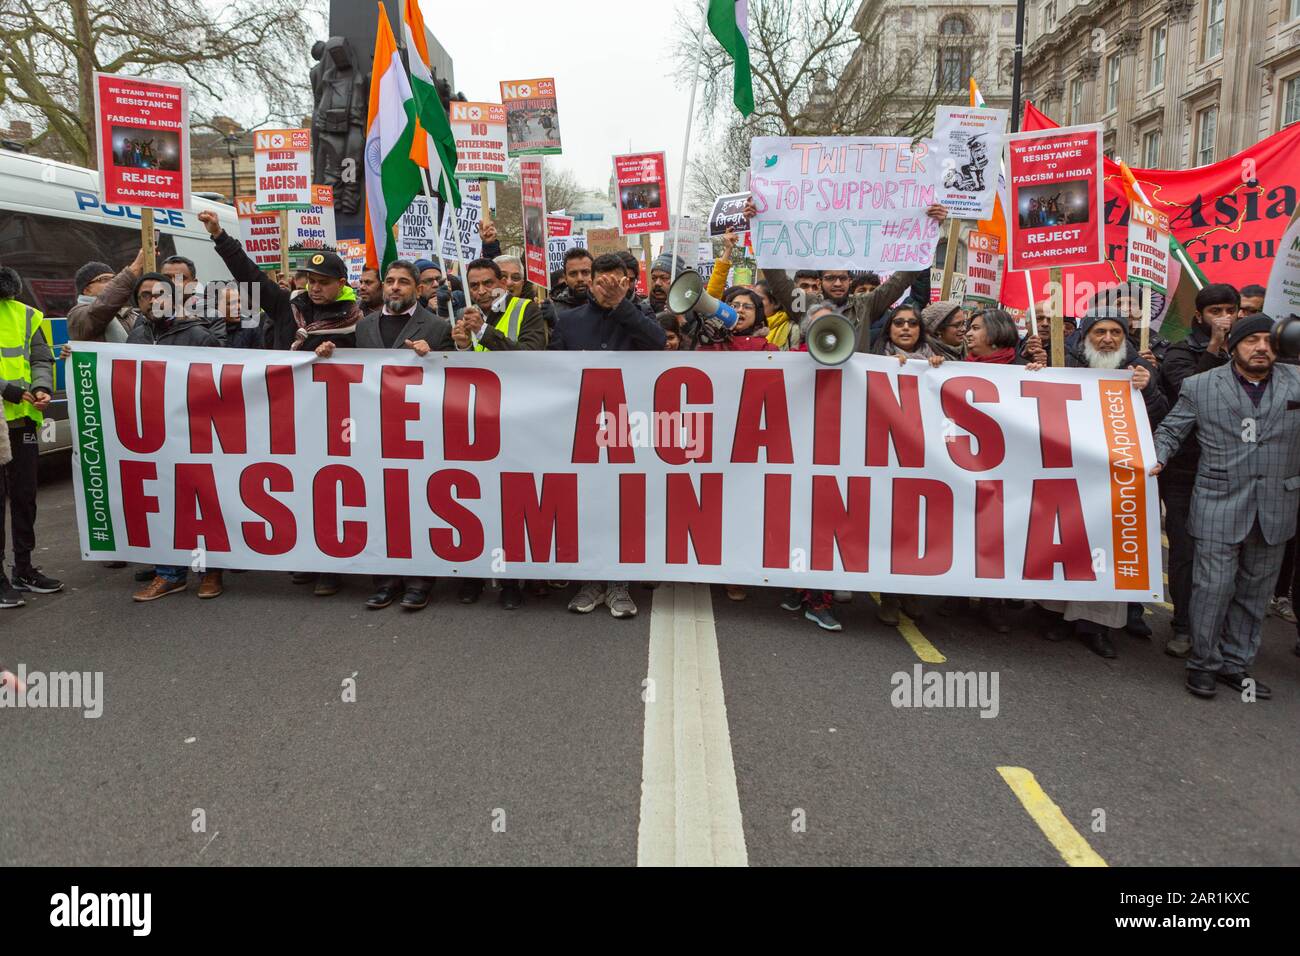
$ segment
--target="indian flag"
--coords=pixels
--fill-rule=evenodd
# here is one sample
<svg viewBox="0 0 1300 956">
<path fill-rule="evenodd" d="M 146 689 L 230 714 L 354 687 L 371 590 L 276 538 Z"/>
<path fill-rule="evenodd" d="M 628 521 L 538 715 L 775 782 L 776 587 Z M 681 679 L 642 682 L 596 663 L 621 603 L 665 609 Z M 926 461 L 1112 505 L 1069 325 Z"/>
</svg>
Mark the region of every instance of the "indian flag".
<svg viewBox="0 0 1300 956">
<path fill-rule="evenodd" d="M 748 0 L 709 0 L 707 19 L 710 30 L 721 45 L 731 56 L 734 62 L 734 84 L 733 101 L 743 116 L 748 116 L 754 112 L 753 88 L 748 45 Z"/>
<path fill-rule="evenodd" d="M 365 149 L 364 153 L 367 209 L 366 225 L 367 265 L 383 269 L 396 258 L 395 226 L 421 189 L 420 168 L 412 161 L 411 150 L 416 128 L 415 103 L 384 7 L 379 3 L 379 16 L 370 93 Z"/>
<path fill-rule="evenodd" d="M 979 231 L 998 236 L 1004 255 L 1007 251 L 1008 245 L 1006 218 L 1002 196 L 1006 193 L 1006 179 L 1002 164 L 1002 157 L 999 157 L 999 173 L 998 188 L 993 211 L 990 219 L 979 222 Z M 986 103 L 973 76 L 969 80 L 969 105 L 973 108 L 984 108 Z"/>
<path fill-rule="evenodd" d="M 446 196 L 457 210 L 461 205 L 461 197 L 455 175 L 457 156 L 454 136 L 436 89 L 430 67 L 424 23 L 417 0 L 405 0 L 403 23 L 404 41 L 408 56 L 412 89 L 417 109 L 417 127 L 410 157 L 421 166 L 429 170 L 434 183 L 441 183 Z"/>
</svg>

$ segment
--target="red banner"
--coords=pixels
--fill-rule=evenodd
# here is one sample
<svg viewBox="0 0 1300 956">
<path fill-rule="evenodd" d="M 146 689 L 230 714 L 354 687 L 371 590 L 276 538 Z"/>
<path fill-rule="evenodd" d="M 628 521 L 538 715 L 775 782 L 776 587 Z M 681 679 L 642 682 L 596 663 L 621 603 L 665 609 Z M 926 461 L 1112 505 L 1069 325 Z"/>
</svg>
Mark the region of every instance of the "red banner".
<svg viewBox="0 0 1300 956">
<path fill-rule="evenodd" d="M 190 204 L 189 135 L 187 87 L 182 83 L 97 73 L 93 75 L 102 203 L 161 209 L 187 209 Z"/>
<path fill-rule="evenodd" d="M 1154 208 L 1167 215 L 1175 236 L 1210 281 L 1227 282 L 1237 287 L 1265 283 L 1300 190 L 1300 124 L 1294 124 L 1229 158 L 1207 166 L 1183 170 L 1133 169 L 1133 173 Z M 1093 293 L 1106 285 L 1124 281 L 1130 205 L 1117 161 L 1103 160 L 1106 261 L 1099 266 L 1064 268 L 1067 314 L 1081 315 Z M 1028 308 L 1024 272 L 1008 273 L 1003 281 L 1001 301 L 1010 308 Z M 1049 129 L 1059 125 L 1032 106 L 1026 105 L 1025 130 Z M 1046 268 L 1031 272 L 1036 302 L 1046 299 L 1049 274 Z"/>
</svg>

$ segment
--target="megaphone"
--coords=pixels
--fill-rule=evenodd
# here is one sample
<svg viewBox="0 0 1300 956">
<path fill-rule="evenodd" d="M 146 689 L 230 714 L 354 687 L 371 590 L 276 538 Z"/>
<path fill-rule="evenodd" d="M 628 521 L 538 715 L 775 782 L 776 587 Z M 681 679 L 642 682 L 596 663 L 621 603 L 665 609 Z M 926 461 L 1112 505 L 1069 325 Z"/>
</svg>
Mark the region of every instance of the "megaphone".
<svg viewBox="0 0 1300 956">
<path fill-rule="evenodd" d="M 852 323 L 839 312 L 827 310 L 810 324 L 807 335 L 807 348 L 810 355 L 821 365 L 836 366 L 844 364 L 854 352 L 856 347 L 856 331 Z"/>
<path fill-rule="evenodd" d="M 670 310 L 677 314 L 684 314 L 694 309 L 703 319 L 716 318 L 728 329 L 735 327 L 739 315 L 731 306 L 716 299 L 705 291 L 703 278 L 696 272 L 688 270 L 683 272 L 673 283 L 668 292 L 667 303 Z"/>
<path fill-rule="evenodd" d="M 1274 353 L 1279 357 L 1290 358 L 1300 357 L 1300 317 L 1293 314 L 1276 322 L 1271 334 L 1271 342 Z"/>
</svg>

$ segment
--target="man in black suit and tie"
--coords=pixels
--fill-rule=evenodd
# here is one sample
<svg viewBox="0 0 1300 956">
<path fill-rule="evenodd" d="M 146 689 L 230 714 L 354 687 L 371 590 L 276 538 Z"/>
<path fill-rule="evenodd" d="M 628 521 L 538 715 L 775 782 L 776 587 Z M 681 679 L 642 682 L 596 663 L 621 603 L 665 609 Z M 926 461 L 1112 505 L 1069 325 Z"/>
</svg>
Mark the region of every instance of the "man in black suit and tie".
<svg viewBox="0 0 1300 956">
<path fill-rule="evenodd" d="M 1190 508 L 1189 532 L 1196 542 L 1190 610 L 1192 646 L 1187 663 L 1186 687 L 1200 697 L 1214 697 L 1217 681 L 1260 700 L 1271 697 L 1271 689 L 1248 675 L 1260 645 L 1262 625 L 1287 543 L 1295 533 L 1300 495 L 1300 367 L 1277 363 L 1271 336 L 1273 321 L 1263 314 L 1238 320 L 1227 336 L 1229 363 L 1186 379 L 1174 406 L 1153 435 L 1157 461 L 1151 472 L 1157 475 L 1195 428 L 1201 451 Z"/>
<path fill-rule="evenodd" d="M 390 264 L 383 278 L 383 307 L 366 315 L 356 326 L 356 347 L 376 349 L 408 348 L 423 356 L 432 351 L 454 351 L 449 322 L 421 305 L 418 299 L 419 274 L 414 263 L 398 259 Z M 400 607 L 414 612 L 428 605 L 434 578 L 375 575 L 374 581 L 376 590 L 365 602 L 368 609 L 385 609 L 402 593 Z"/>
</svg>

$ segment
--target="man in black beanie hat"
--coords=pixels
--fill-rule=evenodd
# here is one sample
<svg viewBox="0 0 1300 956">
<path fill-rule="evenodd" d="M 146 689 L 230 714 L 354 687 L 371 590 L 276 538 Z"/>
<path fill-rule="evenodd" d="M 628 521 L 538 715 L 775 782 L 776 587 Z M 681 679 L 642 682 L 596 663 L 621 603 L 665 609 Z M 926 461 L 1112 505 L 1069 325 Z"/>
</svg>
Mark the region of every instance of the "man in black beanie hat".
<svg viewBox="0 0 1300 956">
<path fill-rule="evenodd" d="M 89 262 L 76 271 L 74 282 L 78 296 L 76 305 L 68 311 L 67 322 L 69 339 L 73 341 L 107 341 L 124 342 L 131 329 L 134 317 L 129 310 L 132 294 L 143 271 L 144 253 L 142 249 L 131 264 L 115 274 L 107 264 L 95 261 Z"/>
<path fill-rule="evenodd" d="M 1259 648 L 1263 622 L 1288 540 L 1295 534 L 1300 495 L 1300 368 L 1276 362 L 1270 317 L 1261 314 L 1238 320 L 1226 336 L 1230 363 L 1184 380 L 1178 400 L 1154 434 L 1157 461 L 1151 472 L 1157 475 L 1195 428 L 1201 453 L 1190 510 L 1189 532 L 1196 541 L 1190 613 L 1192 649 L 1187 661 L 1186 687 L 1194 696 L 1213 697 L 1217 682 L 1227 684 L 1245 700 L 1268 699 L 1272 691 L 1247 673 Z"/>
</svg>

